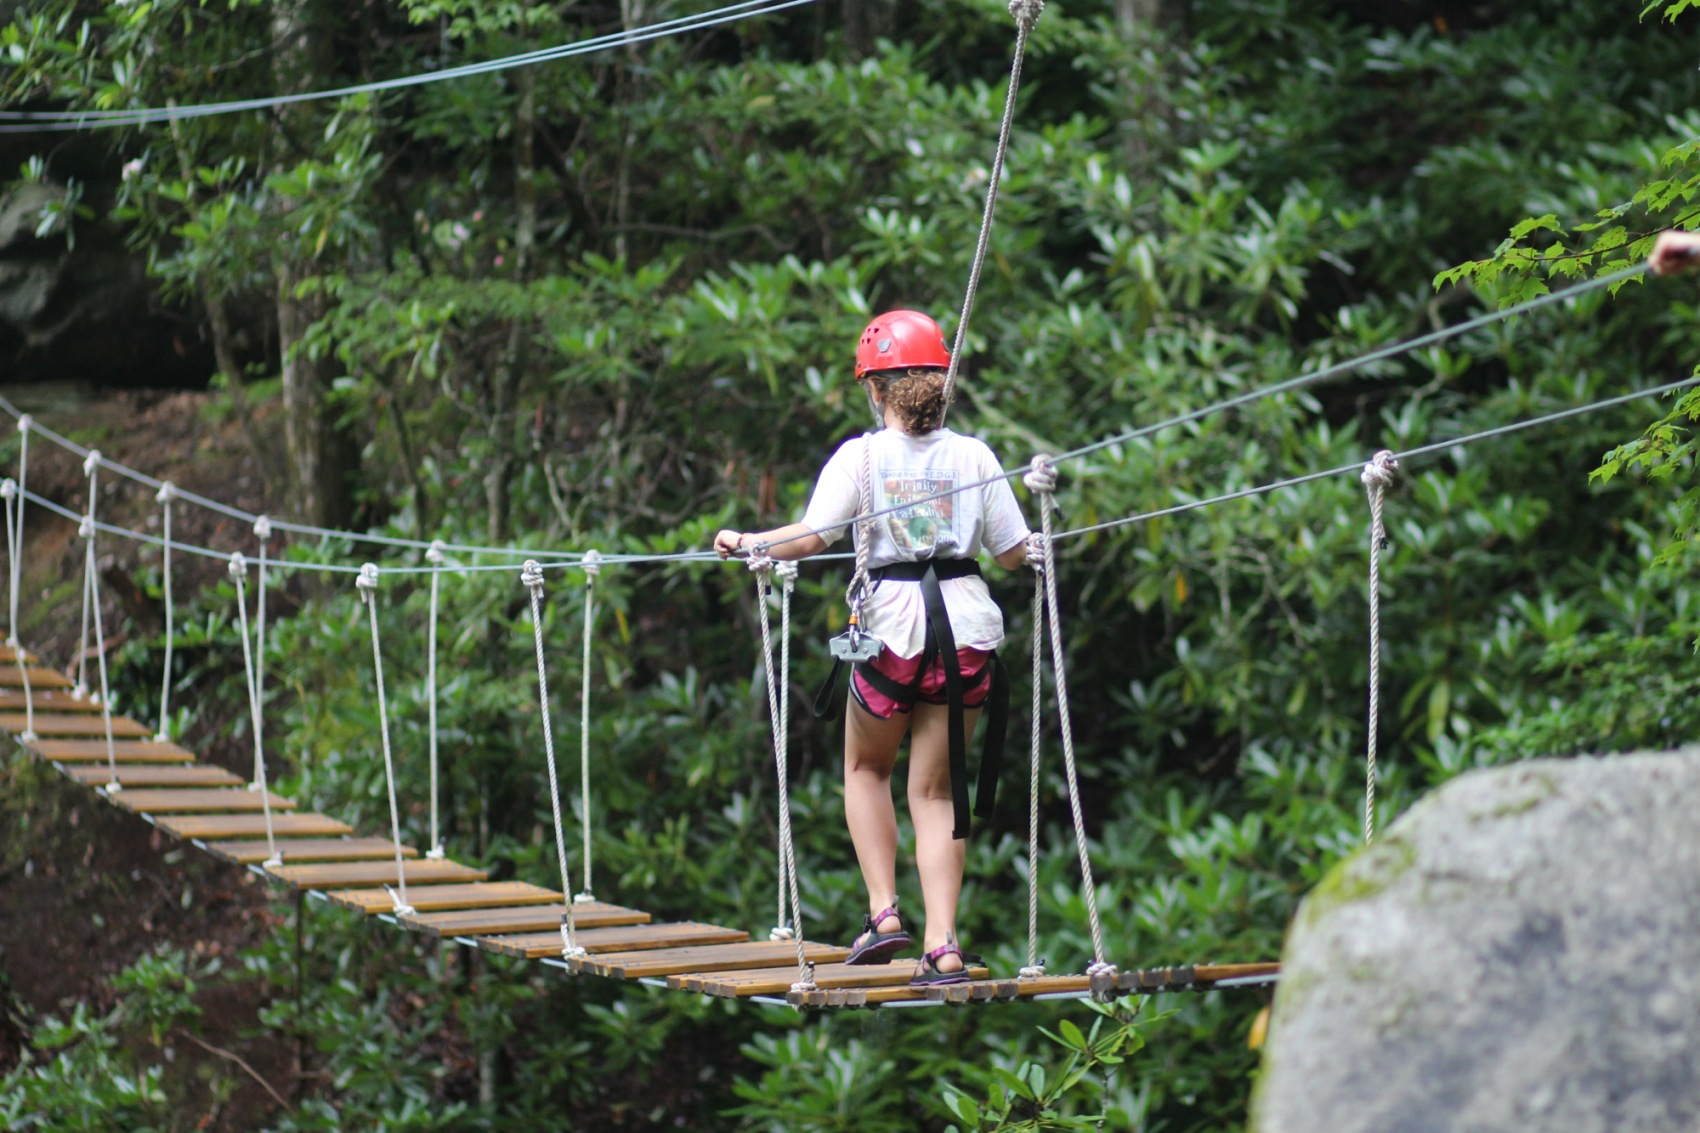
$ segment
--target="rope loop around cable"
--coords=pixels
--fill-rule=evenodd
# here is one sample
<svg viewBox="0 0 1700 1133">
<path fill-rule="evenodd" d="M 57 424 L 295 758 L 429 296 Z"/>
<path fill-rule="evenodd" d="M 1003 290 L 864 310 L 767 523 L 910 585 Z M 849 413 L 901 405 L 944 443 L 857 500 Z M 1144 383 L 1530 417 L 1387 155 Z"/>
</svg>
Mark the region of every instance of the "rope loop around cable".
<svg viewBox="0 0 1700 1133">
<path fill-rule="evenodd" d="M 540 564 L 535 560 L 526 560 L 522 565 L 520 576 L 521 582 L 531 592 L 540 594 L 544 586 L 544 576 Z"/>
<path fill-rule="evenodd" d="M 247 566 L 245 557 L 239 552 L 234 552 L 229 557 L 228 573 L 232 579 L 245 576 Z"/>
<path fill-rule="evenodd" d="M 603 557 L 599 551 L 592 549 L 583 553 L 579 566 L 581 570 L 586 574 L 589 581 L 594 581 L 601 573 L 604 563 Z"/>
<path fill-rule="evenodd" d="M 424 556 L 426 561 L 434 566 L 441 566 L 446 560 L 446 544 L 440 539 L 435 539 L 425 552 Z"/>
<path fill-rule="evenodd" d="M 379 567 L 374 563 L 369 562 L 362 565 L 355 581 L 358 591 L 363 602 L 369 604 L 373 601 L 374 594 L 379 584 Z"/>
<path fill-rule="evenodd" d="M 1024 32 L 1030 33 L 1042 14 L 1045 6 L 1044 0 L 1009 0 L 1007 7 L 1010 14 Z"/>
<path fill-rule="evenodd" d="M 103 462 L 101 454 L 98 450 L 90 450 L 83 462 L 83 469 L 86 476 L 92 476 L 97 469 L 101 467 Z"/>
<path fill-rule="evenodd" d="M 17 482 L 9 477 L 0 482 L 0 498 L 10 501 L 16 499 L 18 492 Z"/>
<path fill-rule="evenodd" d="M 26 413 L 19 416 L 16 427 L 19 433 L 28 434 L 31 430 L 34 424 L 32 416 Z"/>
<path fill-rule="evenodd" d="M 261 514 L 253 523 L 253 533 L 259 540 L 269 540 L 273 533 L 273 526 L 269 517 Z"/>
<path fill-rule="evenodd" d="M 169 504 L 179 499 L 179 491 L 171 481 L 163 481 L 155 496 L 156 502 L 163 504 Z"/>
<path fill-rule="evenodd" d="M 96 536 L 96 525 L 94 519 L 86 515 L 81 518 L 78 528 L 78 534 L 81 539 L 92 541 Z"/>
</svg>

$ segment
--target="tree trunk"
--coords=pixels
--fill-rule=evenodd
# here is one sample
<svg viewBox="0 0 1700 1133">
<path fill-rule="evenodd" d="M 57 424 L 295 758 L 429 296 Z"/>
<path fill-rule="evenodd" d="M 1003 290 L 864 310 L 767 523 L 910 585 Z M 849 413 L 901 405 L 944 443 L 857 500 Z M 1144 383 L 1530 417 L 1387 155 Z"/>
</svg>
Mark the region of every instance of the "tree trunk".
<svg viewBox="0 0 1700 1133">
<path fill-rule="evenodd" d="M 352 520 L 354 502 L 349 479 L 358 466 L 358 448 L 347 428 L 338 425 L 336 409 L 327 400 L 335 368 L 330 359 L 315 360 L 297 349 L 309 329 L 328 309 L 321 293 L 297 297 L 297 287 L 315 273 L 311 262 L 284 250 L 275 262 L 277 316 L 285 422 L 285 441 L 291 478 L 291 508 L 303 522 L 327 528 L 346 528 Z M 323 43 L 314 30 L 330 26 L 312 0 L 277 0 L 273 7 L 274 71 L 280 93 L 295 93 L 323 84 Z M 314 137 L 308 106 L 296 106 L 280 111 L 286 121 L 293 119 L 301 128 L 291 132 L 300 137 Z"/>
<path fill-rule="evenodd" d="M 505 542 L 511 531 L 511 483 L 516 457 L 517 404 L 527 359 L 530 328 L 529 316 L 521 312 L 509 326 L 507 340 L 490 387 L 491 457 L 485 476 L 488 540 L 493 546 Z M 514 72 L 519 95 L 514 120 L 514 166 L 516 209 L 514 240 L 514 279 L 521 284 L 530 282 L 537 226 L 536 164 L 535 159 L 536 112 L 535 72 L 527 67 Z"/>
</svg>

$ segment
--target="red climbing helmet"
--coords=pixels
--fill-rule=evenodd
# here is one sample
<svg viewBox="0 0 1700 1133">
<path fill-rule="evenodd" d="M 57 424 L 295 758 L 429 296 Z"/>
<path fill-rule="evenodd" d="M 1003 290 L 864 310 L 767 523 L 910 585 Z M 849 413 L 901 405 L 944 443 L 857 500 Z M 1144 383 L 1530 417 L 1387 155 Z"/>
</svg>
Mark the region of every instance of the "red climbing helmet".
<svg viewBox="0 0 1700 1133">
<path fill-rule="evenodd" d="M 949 368 L 950 360 L 949 350 L 940 327 L 933 319 L 919 312 L 908 310 L 896 310 L 877 316 L 865 329 L 860 339 L 855 355 L 855 376 L 858 381 L 870 372 L 923 367 Z"/>
</svg>

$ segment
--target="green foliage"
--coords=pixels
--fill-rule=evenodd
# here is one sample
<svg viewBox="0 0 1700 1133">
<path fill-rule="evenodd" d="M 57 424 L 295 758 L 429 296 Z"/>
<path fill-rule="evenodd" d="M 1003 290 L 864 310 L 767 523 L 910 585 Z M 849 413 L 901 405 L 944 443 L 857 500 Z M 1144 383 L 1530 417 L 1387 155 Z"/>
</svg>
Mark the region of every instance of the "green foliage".
<svg viewBox="0 0 1700 1133">
<path fill-rule="evenodd" d="M 847 350 L 869 312 L 898 305 L 955 311 L 983 194 L 1009 39 L 1000 6 L 926 0 L 855 59 L 826 7 L 692 41 L 662 41 L 576 63 L 292 111 L 108 133 L 110 173 L 78 205 L 126 235 L 176 303 L 275 306 L 282 266 L 312 323 L 292 347 L 336 377 L 329 404 L 362 443 L 360 488 L 371 524 L 388 535 L 638 553 L 702 549 L 717 526 L 771 526 L 798 513 L 826 452 L 865 422 Z M 1687 222 L 1697 187 L 1687 40 L 1593 0 L 1484 8 L 1468 28 L 1385 25 L 1359 7 L 1304 0 L 1206 0 L 1179 26 L 1125 29 L 1105 2 L 1050 9 L 1036 35 L 954 424 L 985 437 L 1010 465 L 1172 417 L 1463 317 L 1475 301 L 1509 303 L 1635 260 L 1657 226 Z M 265 1023 L 307 1044 L 311 1094 L 281 1128 L 638 1126 L 1009 1127 L 1239 1128 L 1254 1060 L 1241 1041 L 1259 1004 L 1224 994 L 1169 1000 L 1143 1022 L 1045 1004 L 815 1018 L 548 975 L 314 912 L 301 1009 L 282 932 L 246 960 L 273 1000 Z M 1272 957 L 1298 898 L 1357 844 L 1364 735 L 1366 506 L 1353 478 L 1342 476 L 1060 542 L 1069 665 L 1096 882 L 1113 960 L 1126 967 Z M 1635 442 L 1646 409 L 1627 407 L 1409 462 L 1386 506 L 1383 817 L 1461 769 L 1536 755 L 1673 743 L 1693 734 L 1695 696 L 1681 669 L 1695 622 L 1666 532 L 1694 532 L 1692 396 Z M 773 919 L 775 792 L 748 577 L 693 565 L 609 567 L 598 580 L 589 731 L 597 896 L 764 933 Z M 1301 394 L 1259 401 L 1068 463 L 1061 502 L 1071 527 L 1153 512 L 1587 403 L 1691 366 L 1693 309 L 1641 285 L 1588 296 Z M 443 576 L 438 636 L 442 825 L 451 855 L 558 887 L 530 621 L 516 569 Z M 267 741 L 283 791 L 370 830 L 389 824 L 366 616 L 347 580 L 305 568 L 367 557 L 369 545 L 294 543 L 267 651 Z M 274 89 L 267 5 L 56 3 L 7 26 L 7 94 L 78 106 L 155 104 Z M 1038 953 L 1057 971 L 1083 966 L 1092 948 L 1053 742 L 1040 777 L 1041 855 L 1029 863 L 1020 786 L 970 849 L 959 929 L 1000 973 L 1027 962 L 1021 914 L 1030 870 L 1042 896 Z M 368 6 L 314 66 L 326 87 L 610 31 L 612 16 L 579 6 L 458 1 Z M 796 715 L 790 740 L 806 931 L 830 939 L 853 933 L 864 899 L 841 816 L 834 733 Z M 404 839 L 427 838 L 426 580 L 386 570 L 378 601 Z M 177 679 L 195 738 L 248 744 L 229 589 L 202 594 L 182 619 Z M 563 754 L 577 748 L 584 576 L 552 569 L 544 623 L 554 735 Z M 797 593 L 796 696 L 824 673 L 843 571 L 807 570 Z M 125 704 L 152 704 L 161 643 L 140 633 L 125 644 L 116 675 Z M 1031 581 L 999 577 L 1014 669 L 1023 670 Z M 283 359 L 256 349 L 258 381 L 231 387 L 263 400 Z M 62 187 L 75 174 L 45 148 L 32 177 Z M 575 873 L 577 788 L 565 787 Z"/>
</svg>

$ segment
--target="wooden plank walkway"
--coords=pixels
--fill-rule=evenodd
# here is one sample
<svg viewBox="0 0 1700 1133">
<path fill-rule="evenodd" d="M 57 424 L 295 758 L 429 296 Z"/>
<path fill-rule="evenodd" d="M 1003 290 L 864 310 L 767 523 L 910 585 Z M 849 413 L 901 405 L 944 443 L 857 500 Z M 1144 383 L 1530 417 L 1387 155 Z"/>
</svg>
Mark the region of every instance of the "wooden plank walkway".
<svg viewBox="0 0 1700 1133">
<path fill-rule="evenodd" d="M 62 673 L 33 665 L 27 665 L 26 670 L 30 689 L 35 690 L 50 688 L 68 689 L 74 687 L 74 682 Z M 24 679 L 15 663 L 0 666 L 0 687 L 20 689 L 24 687 Z"/>
<path fill-rule="evenodd" d="M 404 927 L 432 936 L 453 937 L 472 937 L 548 930 L 557 928 L 567 909 L 556 893 L 556 903 L 541 906 L 484 908 L 418 915 L 401 918 Z M 597 902 L 574 905 L 575 927 L 586 928 L 647 924 L 653 919 L 648 912 Z"/>
<path fill-rule="evenodd" d="M 173 744 L 166 742 L 126 740 L 116 740 L 112 746 L 112 759 L 119 763 L 139 763 L 190 764 L 195 762 L 195 755 Z M 109 758 L 106 741 L 102 740 L 38 740 L 24 745 L 44 758 L 57 762 L 107 763 Z"/>
<path fill-rule="evenodd" d="M 747 931 L 693 921 L 658 924 L 643 910 L 594 901 L 572 905 L 577 942 L 588 954 L 563 962 L 573 972 L 615 979 L 661 981 L 684 992 L 727 998 L 779 998 L 801 1009 L 870 1008 L 885 1004 L 969 1004 L 1084 996 L 1094 989 L 1085 975 L 1050 975 L 1029 979 L 992 978 L 984 967 L 970 968 L 971 980 L 957 985 L 911 988 L 914 962 L 850 967 L 847 947 L 808 941 L 803 952 L 813 967 L 814 991 L 795 992 L 797 944 L 751 939 Z M 201 762 L 177 744 L 152 740 L 150 729 L 135 720 L 114 716 L 112 753 L 120 789 L 104 797 L 226 861 L 253 868 L 296 891 L 318 893 L 334 905 L 370 916 L 393 913 L 397 846 L 383 837 L 355 837 L 351 826 L 325 815 L 301 812 L 294 801 L 276 794 L 267 795 L 280 866 L 264 868 L 269 855 L 262 798 L 235 772 Z M 403 928 L 439 938 L 456 938 L 501 955 L 522 959 L 560 958 L 564 897 L 559 891 L 519 881 L 490 882 L 486 871 L 444 859 L 421 858 L 417 849 L 404 845 L 401 849 L 412 914 L 395 919 Z M 36 739 L 23 746 L 76 782 L 99 791 L 112 781 L 104 719 L 93 701 L 72 696 L 70 679 L 28 658 Z M 1130 995 L 1270 985 L 1280 976 L 1278 963 L 1134 969 L 1099 978 L 1103 995 Z M 21 676 L 9 650 L 0 645 L 0 732 L 21 733 L 26 725 Z"/>
<path fill-rule="evenodd" d="M 309 890 L 325 890 L 335 888 L 374 888 L 398 883 L 398 871 L 393 855 L 386 861 L 377 860 L 333 863 L 291 864 L 267 869 L 267 873 L 296 889 Z M 455 882 L 479 882 L 487 879 L 488 872 L 446 860 L 403 860 L 403 870 L 409 887 Z"/>
<path fill-rule="evenodd" d="M 0 687 L 0 709 L 9 712 L 23 712 L 30 701 L 37 712 L 76 713 L 99 713 L 102 709 L 91 699 L 79 699 L 66 689 L 33 687 L 27 699 L 22 688 Z"/>
<path fill-rule="evenodd" d="M 236 787 L 245 785 L 242 778 L 220 767 L 201 764 L 177 765 L 121 764 L 117 769 L 118 782 L 125 787 Z M 112 770 L 103 762 L 98 764 L 80 764 L 64 766 L 63 771 L 75 780 L 92 787 L 103 787 L 111 780 Z"/>
<path fill-rule="evenodd" d="M 105 731 L 104 717 L 97 713 L 46 713 L 38 711 L 34 714 L 33 729 L 37 737 L 101 737 L 104 741 Z M 114 716 L 112 720 L 112 735 L 121 738 L 151 737 L 154 733 L 152 729 L 126 717 Z M 0 713 L 0 729 L 20 734 L 26 730 L 26 714 L 21 712 Z"/>
<path fill-rule="evenodd" d="M 749 932 L 694 922 L 681 922 L 598 928 L 576 929 L 575 942 L 591 953 L 624 952 L 695 946 L 741 943 L 749 939 Z M 557 931 L 483 937 L 476 939 L 479 946 L 500 954 L 529 959 L 560 957 L 564 941 Z"/>
</svg>

